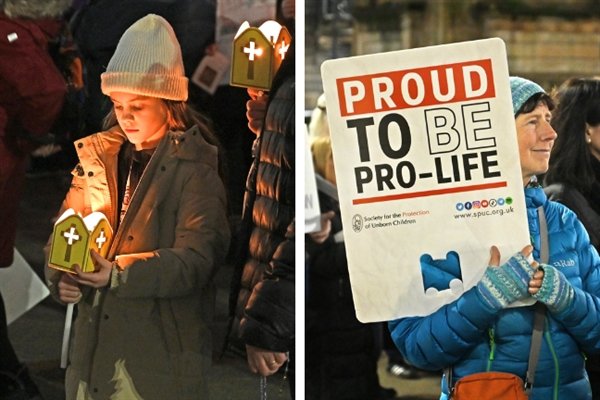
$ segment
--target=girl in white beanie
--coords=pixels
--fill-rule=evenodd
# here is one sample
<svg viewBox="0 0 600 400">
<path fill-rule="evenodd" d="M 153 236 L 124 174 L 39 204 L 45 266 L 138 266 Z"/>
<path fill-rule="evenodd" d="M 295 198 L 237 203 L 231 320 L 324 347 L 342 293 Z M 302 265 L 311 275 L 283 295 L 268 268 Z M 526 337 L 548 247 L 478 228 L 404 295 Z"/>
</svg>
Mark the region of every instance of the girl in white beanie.
<svg viewBox="0 0 600 400">
<path fill-rule="evenodd" d="M 75 142 L 80 163 L 73 172 L 73 181 L 60 211 L 71 208 L 84 216 L 94 211 L 101 211 L 107 216 L 115 232 L 106 259 L 92 251 L 96 271 L 85 273 L 76 265 L 76 275 L 46 268 L 48 284 L 54 296 L 63 303 L 77 303 L 78 309 L 66 378 L 66 399 L 208 399 L 206 372 L 212 355 L 209 327 L 214 294 L 212 279 L 228 248 L 230 235 L 228 225 L 224 185 L 220 177 L 218 148 L 209 129 L 186 105 L 188 83 L 184 73 L 180 47 L 172 28 L 164 18 L 150 14 L 134 23 L 123 35 L 102 79 L 102 91 L 113 101 L 113 109 L 105 120 L 106 130 Z"/>
</svg>

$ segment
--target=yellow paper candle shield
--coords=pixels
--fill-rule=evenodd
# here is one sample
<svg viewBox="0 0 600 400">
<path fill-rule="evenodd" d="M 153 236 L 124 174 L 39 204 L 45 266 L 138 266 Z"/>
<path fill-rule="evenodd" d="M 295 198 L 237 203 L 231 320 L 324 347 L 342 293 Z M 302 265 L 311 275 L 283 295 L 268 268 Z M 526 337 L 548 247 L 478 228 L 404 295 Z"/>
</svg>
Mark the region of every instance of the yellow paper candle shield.
<svg viewBox="0 0 600 400">
<path fill-rule="evenodd" d="M 288 30 L 275 21 L 266 21 L 258 28 L 249 26 L 249 22 L 245 22 L 240 26 L 233 43 L 231 78 L 231 85 L 259 89 L 269 90 L 274 76 L 285 58 L 292 39 Z"/>
<path fill-rule="evenodd" d="M 64 271 L 74 273 L 74 264 L 79 265 L 84 272 L 89 272 L 94 270 L 94 265 L 90 253 L 91 248 L 96 251 L 102 256 L 106 257 L 113 235 L 113 231 L 104 214 L 97 212 L 92 213 L 84 218 L 77 214 L 71 209 L 67 209 L 57 221 L 53 229 L 49 262 L 50 267 Z"/>
</svg>

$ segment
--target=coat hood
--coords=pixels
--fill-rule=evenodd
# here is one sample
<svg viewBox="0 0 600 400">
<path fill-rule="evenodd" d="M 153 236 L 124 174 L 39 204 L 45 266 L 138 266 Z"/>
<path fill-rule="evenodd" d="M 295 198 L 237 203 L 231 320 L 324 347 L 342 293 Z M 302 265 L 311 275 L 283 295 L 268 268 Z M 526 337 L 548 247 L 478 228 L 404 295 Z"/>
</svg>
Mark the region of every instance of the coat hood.
<svg viewBox="0 0 600 400">
<path fill-rule="evenodd" d="M 65 12 L 71 6 L 72 0 L 0 0 L 0 7 L 9 18 L 28 18 L 32 19 L 49 18 L 54 18 L 62 16 Z"/>
</svg>

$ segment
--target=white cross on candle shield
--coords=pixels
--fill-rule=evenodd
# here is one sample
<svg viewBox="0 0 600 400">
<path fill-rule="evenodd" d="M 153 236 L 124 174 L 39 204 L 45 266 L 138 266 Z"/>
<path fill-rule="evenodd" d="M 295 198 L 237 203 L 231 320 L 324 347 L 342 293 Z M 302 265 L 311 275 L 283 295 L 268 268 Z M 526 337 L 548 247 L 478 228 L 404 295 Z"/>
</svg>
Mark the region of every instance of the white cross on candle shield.
<svg viewBox="0 0 600 400">
<path fill-rule="evenodd" d="M 248 54 L 249 63 L 248 66 L 248 73 L 247 78 L 253 80 L 254 78 L 254 64 L 255 56 L 258 57 L 262 55 L 263 51 L 261 47 L 256 47 L 256 43 L 252 40 L 250 40 L 248 46 L 243 48 L 244 53 Z"/>
<path fill-rule="evenodd" d="M 279 53 L 282 60 L 286 59 L 285 58 L 285 55 L 287 52 L 290 46 L 290 44 L 286 44 L 284 39 L 282 42 L 281 48 L 280 46 Z"/>
<path fill-rule="evenodd" d="M 250 61 L 254 61 L 256 55 L 257 57 L 261 55 L 262 55 L 262 49 L 258 47 L 256 47 L 256 43 L 254 41 L 250 41 L 248 45 L 250 47 L 244 47 L 243 49 L 244 53 L 249 54 L 249 59 Z"/>
<path fill-rule="evenodd" d="M 65 239 L 66 239 L 67 243 L 67 247 L 65 253 L 65 261 L 68 262 L 70 261 L 71 249 L 73 244 L 80 239 L 80 237 L 77 233 L 76 228 L 73 224 L 70 229 L 68 231 L 64 231 L 62 234 Z"/>
<path fill-rule="evenodd" d="M 72 226 L 69 230 L 68 232 L 63 232 L 63 236 L 67 239 L 67 244 L 70 246 L 76 241 L 80 239 L 79 235 L 77 235 L 75 226 Z"/>
<path fill-rule="evenodd" d="M 101 250 L 104 244 L 107 240 L 107 239 L 105 235 L 104 230 L 101 230 L 100 234 L 96 240 L 97 247 L 99 251 Z"/>
</svg>

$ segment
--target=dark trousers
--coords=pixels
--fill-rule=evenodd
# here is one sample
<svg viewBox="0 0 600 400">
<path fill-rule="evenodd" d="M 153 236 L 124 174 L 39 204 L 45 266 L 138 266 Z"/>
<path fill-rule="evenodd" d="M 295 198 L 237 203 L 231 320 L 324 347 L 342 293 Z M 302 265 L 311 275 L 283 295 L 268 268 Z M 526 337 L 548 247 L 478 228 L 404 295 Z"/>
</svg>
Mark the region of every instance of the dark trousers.
<svg viewBox="0 0 600 400">
<path fill-rule="evenodd" d="M 12 345 L 10 342 L 8 335 L 8 331 L 6 315 L 4 303 L 1 293 L 0 294 L 0 371 L 8 371 L 16 374 L 21 367 Z"/>
<path fill-rule="evenodd" d="M 289 380 L 290 389 L 291 393 L 291 398 L 295 400 L 295 351 L 291 350 L 289 354 L 289 365 L 287 373 L 287 376 Z"/>
<path fill-rule="evenodd" d="M 13 259 L 13 250 L 16 236 L 18 209 L 22 191 L 25 180 L 26 157 L 21 155 L 14 154 L 6 145 L 0 136 L 0 220 L 2 224 L 2 229 L 0 229 L 0 268 L 11 266 Z"/>
<path fill-rule="evenodd" d="M 591 386 L 592 392 L 592 400 L 600 400 L 600 354 L 595 354 L 588 357 L 586 361 L 586 370 L 588 374 Z"/>
</svg>

